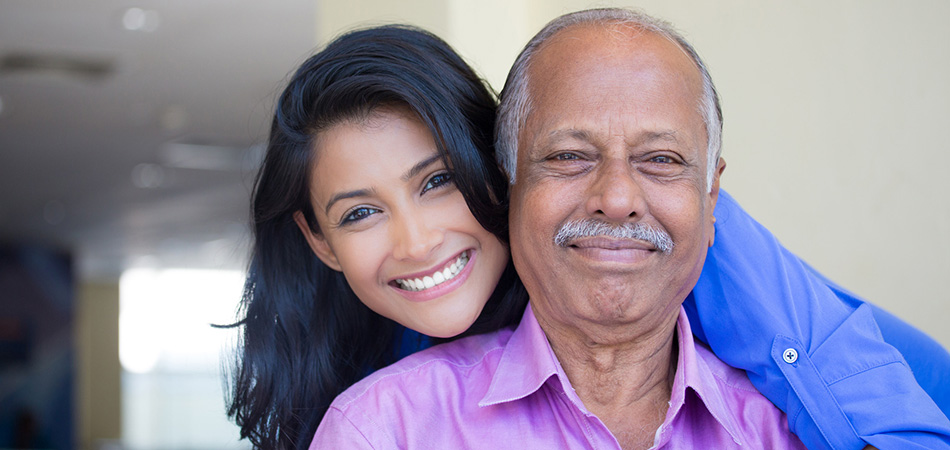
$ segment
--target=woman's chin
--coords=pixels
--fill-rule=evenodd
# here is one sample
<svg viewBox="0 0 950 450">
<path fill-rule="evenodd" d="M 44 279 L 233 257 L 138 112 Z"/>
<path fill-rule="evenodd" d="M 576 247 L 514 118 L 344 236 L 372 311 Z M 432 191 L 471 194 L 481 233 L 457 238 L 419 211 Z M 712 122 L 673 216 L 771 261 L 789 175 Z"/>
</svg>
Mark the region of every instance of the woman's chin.
<svg viewBox="0 0 950 450">
<path fill-rule="evenodd" d="M 416 331 L 434 338 L 451 338 L 461 334 L 470 328 L 477 318 L 481 311 L 481 307 L 477 310 L 453 312 L 454 313 L 439 314 L 436 316 L 425 317 L 424 320 L 418 320 L 411 324 L 403 323 L 403 325 Z"/>
<path fill-rule="evenodd" d="M 419 327 L 425 329 L 416 329 L 420 332 L 434 338 L 449 338 L 457 336 L 463 333 L 472 325 L 473 321 L 461 323 L 446 323 L 432 324 L 432 326 Z"/>
</svg>

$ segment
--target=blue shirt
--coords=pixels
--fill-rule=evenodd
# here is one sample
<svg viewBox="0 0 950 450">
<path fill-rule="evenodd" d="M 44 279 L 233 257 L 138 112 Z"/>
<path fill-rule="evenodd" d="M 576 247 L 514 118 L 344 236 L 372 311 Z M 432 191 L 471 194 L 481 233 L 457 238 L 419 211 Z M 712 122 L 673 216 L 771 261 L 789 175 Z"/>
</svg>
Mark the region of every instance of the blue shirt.
<svg viewBox="0 0 950 450">
<path fill-rule="evenodd" d="M 684 304 L 696 335 L 708 343 L 718 357 L 732 366 L 746 370 L 753 384 L 788 415 L 790 427 L 810 449 L 861 449 L 868 443 L 880 449 L 950 448 L 950 422 L 945 415 L 950 406 L 950 354 L 930 338 L 891 315 L 867 303 L 821 276 L 782 246 L 771 233 L 749 216 L 727 193 L 721 190 L 716 209 L 716 242 L 708 253 L 700 280 Z"/>
</svg>

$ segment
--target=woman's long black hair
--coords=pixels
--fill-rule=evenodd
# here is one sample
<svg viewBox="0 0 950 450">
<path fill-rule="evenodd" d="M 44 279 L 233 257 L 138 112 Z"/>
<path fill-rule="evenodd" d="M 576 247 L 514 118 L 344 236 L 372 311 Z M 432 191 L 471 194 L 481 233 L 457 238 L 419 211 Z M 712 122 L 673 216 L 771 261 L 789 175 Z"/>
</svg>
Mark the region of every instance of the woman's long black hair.
<svg viewBox="0 0 950 450">
<path fill-rule="evenodd" d="M 317 227 L 308 192 L 316 135 L 341 121 L 364 118 L 382 105 L 411 109 L 431 131 L 437 147 L 471 211 L 482 226 L 507 243 L 507 180 L 496 165 L 492 140 L 497 104 L 489 88 L 445 42 L 426 31 L 406 26 L 386 26 L 349 32 L 300 65 L 278 100 L 263 164 L 257 176 L 251 208 L 254 244 L 237 327 L 243 332 L 229 380 L 228 414 L 241 428 L 241 435 L 258 448 L 273 449 L 306 448 L 332 399 L 371 371 L 396 361 L 404 328 L 368 309 L 352 292 L 342 274 L 325 266 L 313 253 L 293 220 L 293 213 L 301 210 L 311 227 Z M 465 334 L 490 331 L 518 323 L 527 299 L 510 261 L 500 282 L 478 320 Z"/>
</svg>

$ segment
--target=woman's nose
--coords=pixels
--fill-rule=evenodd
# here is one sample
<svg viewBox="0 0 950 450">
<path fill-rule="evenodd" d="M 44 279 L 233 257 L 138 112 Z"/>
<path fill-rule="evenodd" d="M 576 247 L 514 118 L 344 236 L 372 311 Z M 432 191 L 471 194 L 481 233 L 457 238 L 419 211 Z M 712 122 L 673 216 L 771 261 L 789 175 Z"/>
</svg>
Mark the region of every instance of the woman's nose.
<svg viewBox="0 0 950 450">
<path fill-rule="evenodd" d="M 443 241 L 444 235 L 444 229 L 436 221 L 428 219 L 425 214 L 403 214 L 394 218 L 393 237 L 395 241 L 393 255 L 397 259 L 423 261 L 429 258 L 433 250 L 439 247 Z"/>
</svg>

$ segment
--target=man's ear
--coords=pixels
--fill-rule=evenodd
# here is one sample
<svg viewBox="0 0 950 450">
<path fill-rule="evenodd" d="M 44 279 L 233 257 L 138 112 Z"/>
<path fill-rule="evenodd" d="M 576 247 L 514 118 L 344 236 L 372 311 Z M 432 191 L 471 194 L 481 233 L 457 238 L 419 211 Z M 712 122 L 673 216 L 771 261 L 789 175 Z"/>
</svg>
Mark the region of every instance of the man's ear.
<svg viewBox="0 0 950 450">
<path fill-rule="evenodd" d="M 295 222 L 311 249 L 322 262 L 332 269 L 338 271 L 343 272 L 335 254 L 322 234 L 311 229 L 306 219 L 301 211 L 295 211 L 293 217 Z"/>
<path fill-rule="evenodd" d="M 709 235 L 708 244 L 709 248 L 713 246 L 715 238 L 715 225 L 716 219 L 714 213 L 715 206 L 718 200 L 718 196 L 720 187 L 720 178 L 726 166 L 726 162 L 724 158 L 720 157 L 713 176 L 711 187 L 710 185 L 708 210 L 711 218 L 712 226 Z"/>
</svg>

